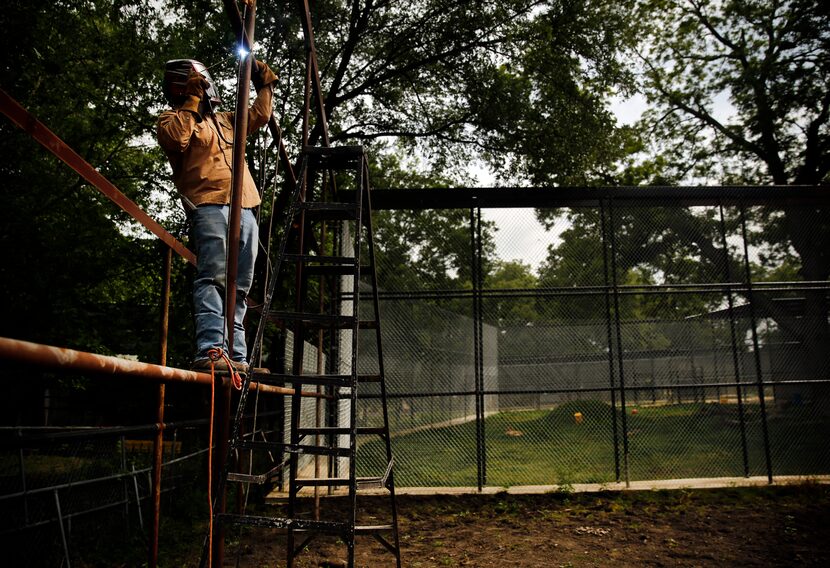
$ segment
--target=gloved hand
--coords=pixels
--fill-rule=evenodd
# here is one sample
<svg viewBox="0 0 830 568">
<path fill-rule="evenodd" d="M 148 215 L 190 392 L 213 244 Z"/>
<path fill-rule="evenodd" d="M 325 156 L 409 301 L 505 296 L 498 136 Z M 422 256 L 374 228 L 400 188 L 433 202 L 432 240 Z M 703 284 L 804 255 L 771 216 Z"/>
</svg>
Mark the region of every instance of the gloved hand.
<svg viewBox="0 0 830 568">
<path fill-rule="evenodd" d="M 185 83 L 185 100 L 181 107 L 182 110 L 189 111 L 197 115 L 199 121 L 201 119 L 199 108 L 200 104 L 204 96 L 206 90 L 210 85 L 206 79 L 199 73 L 192 69 Z"/>
<path fill-rule="evenodd" d="M 256 67 L 255 72 L 258 74 L 262 82 L 262 86 L 266 86 L 278 81 L 277 77 L 265 62 L 257 60 L 255 61 Z"/>
<path fill-rule="evenodd" d="M 185 96 L 194 96 L 199 99 L 203 98 L 205 92 L 209 87 L 210 85 L 203 75 L 192 69 L 186 81 L 185 88 Z"/>
</svg>

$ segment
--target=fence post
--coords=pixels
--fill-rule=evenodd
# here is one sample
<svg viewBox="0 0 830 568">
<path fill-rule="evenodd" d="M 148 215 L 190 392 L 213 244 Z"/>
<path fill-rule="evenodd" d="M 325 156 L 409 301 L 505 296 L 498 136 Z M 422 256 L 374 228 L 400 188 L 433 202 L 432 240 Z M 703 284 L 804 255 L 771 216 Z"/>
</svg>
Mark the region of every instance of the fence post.
<svg viewBox="0 0 830 568">
<path fill-rule="evenodd" d="M 477 484 L 480 491 L 486 483 L 486 449 L 484 420 L 485 416 L 484 378 L 483 359 L 483 324 L 481 287 L 483 287 L 482 258 L 481 208 L 470 208 L 471 249 L 471 265 L 473 309 L 474 344 L 474 388 L 476 408 Z"/>
<path fill-rule="evenodd" d="M 27 486 L 24 453 L 22 443 L 18 451 L 21 480 L 23 495 L 23 504 L 25 525 L 28 525 L 29 521 L 28 496 L 28 491 Z M 23 438 L 22 429 L 18 429 L 17 434 L 19 438 Z"/>
<path fill-rule="evenodd" d="M 125 437 L 122 433 L 120 436 L 121 450 L 121 468 L 123 489 L 125 512 L 124 511 L 125 529 L 125 538 L 129 538 L 130 527 L 129 522 L 129 491 L 127 486 L 128 482 L 126 476 L 127 471 L 126 462 L 126 448 Z"/>
<path fill-rule="evenodd" d="M 70 558 L 66 533 L 64 527 L 60 503 L 58 491 L 56 488 L 53 492 L 55 498 L 55 502 L 57 514 L 57 519 L 59 526 L 66 563 L 67 568 L 71 568 Z"/>
<path fill-rule="evenodd" d="M 734 302 L 731 282 L 732 278 L 726 233 L 726 228 L 722 202 L 719 206 L 721 235 L 721 245 L 724 251 L 724 260 L 727 283 L 727 294 L 732 356 L 738 403 L 740 433 L 741 437 L 744 476 L 749 478 L 748 444 L 746 436 L 745 413 L 743 403 L 743 391 L 741 385 L 741 376 L 737 345 L 737 337 L 734 314 Z"/>
<path fill-rule="evenodd" d="M 756 316 L 754 306 L 754 298 L 748 251 L 745 208 L 742 200 L 740 206 L 740 214 L 744 255 L 744 265 L 748 298 L 754 359 L 756 370 L 756 381 L 762 418 L 762 430 L 768 482 L 773 484 L 773 475 L 770 450 L 766 407 L 758 338 Z"/>
<path fill-rule="evenodd" d="M 156 424 L 157 430 L 154 441 L 151 492 L 151 508 L 152 524 L 150 533 L 148 556 L 148 568 L 156 568 L 158 560 L 161 487 L 161 480 L 163 457 L 164 415 L 165 397 L 165 385 L 162 381 L 158 387 Z M 168 341 L 170 296 L 172 263 L 172 249 L 164 245 L 164 254 L 162 276 L 162 285 L 160 310 L 159 364 L 166 367 Z"/>
<path fill-rule="evenodd" d="M 144 528 L 143 519 L 143 515 L 141 510 L 140 495 L 137 478 L 137 474 L 135 470 L 135 466 L 133 463 L 132 468 L 132 476 L 136 501 L 136 505 L 140 526 L 142 532 Z"/>
<path fill-rule="evenodd" d="M 614 304 L 615 320 L 619 374 L 620 398 L 622 418 L 623 450 L 623 473 L 626 487 L 630 487 L 629 472 L 629 452 L 626 407 L 623 353 L 619 301 L 619 292 L 618 288 L 615 225 L 613 200 L 609 199 L 609 219 L 611 227 L 610 235 L 612 278 L 612 284 Z"/>
<path fill-rule="evenodd" d="M 611 411 L 615 467 L 615 481 L 620 482 L 620 469 L 619 438 L 616 411 L 616 381 L 614 363 L 614 354 L 611 321 L 611 304 L 609 295 L 608 256 L 607 229 L 605 219 L 605 200 L 600 200 L 600 224 L 603 261 L 604 294 L 607 338 L 609 371 L 611 402 Z M 612 224 L 611 231 L 615 230 Z"/>
<path fill-rule="evenodd" d="M 478 332 L 477 355 L 477 364 L 479 379 L 478 389 L 481 411 L 480 431 L 481 447 L 481 484 L 486 486 L 487 480 L 486 435 L 485 426 L 486 408 L 484 367 L 483 303 L 482 290 L 484 285 L 483 266 L 483 251 L 482 236 L 481 207 L 476 209 L 476 255 L 478 283 L 476 287 L 477 291 L 477 310 L 478 316 L 476 322 Z"/>
</svg>

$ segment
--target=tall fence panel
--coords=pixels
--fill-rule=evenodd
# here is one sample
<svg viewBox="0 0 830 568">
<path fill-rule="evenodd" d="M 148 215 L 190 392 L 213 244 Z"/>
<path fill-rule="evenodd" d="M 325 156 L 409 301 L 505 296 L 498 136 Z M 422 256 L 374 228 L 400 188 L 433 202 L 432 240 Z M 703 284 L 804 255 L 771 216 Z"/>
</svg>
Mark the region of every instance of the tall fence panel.
<svg viewBox="0 0 830 568">
<path fill-rule="evenodd" d="M 536 485 L 688 478 L 830 474 L 830 450 L 824 442 L 830 434 L 830 367 L 827 362 L 829 273 L 822 248 L 829 239 L 827 198 L 799 204 L 787 199 L 721 199 L 718 195 L 687 201 L 645 198 L 617 199 L 609 192 L 602 198 L 532 210 L 547 228 L 513 232 L 520 245 L 509 247 L 513 258 L 484 252 L 488 218 L 500 219 L 500 231 L 512 212 L 526 220 L 528 209 L 470 210 L 469 267 L 457 272 L 473 274 L 466 284 L 459 275 L 453 289 L 412 288 L 414 276 L 383 282 L 381 310 L 398 485 Z M 510 261 L 523 264 L 525 280 L 500 281 L 496 271 Z"/>
</svg>

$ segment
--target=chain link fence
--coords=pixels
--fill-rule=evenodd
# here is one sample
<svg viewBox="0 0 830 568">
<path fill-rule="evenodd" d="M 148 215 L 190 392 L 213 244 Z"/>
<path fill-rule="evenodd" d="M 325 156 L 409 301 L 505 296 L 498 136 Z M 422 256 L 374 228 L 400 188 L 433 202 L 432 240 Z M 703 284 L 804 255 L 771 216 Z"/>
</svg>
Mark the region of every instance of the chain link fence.
<svg viewBox="0 0 830 568">
<path fill-rule="evenodd" d="M 52 427 L 0 428 L 0 438 L 3 448 L 0 459 L 0 536 L 9 566 L 48 566 L 71 565 L 79 558 L 88 558 L 91 549 L 93 557 L 101 555 L 101 541 L 111 541 L 115 547 L 134 543 L 132 551 L 146 551 L 146 539 L 152 523 L 151 514 L 153 454 L 156 424 L 125 427 Z M 205 419 L 166 423 L 163 439 L 161 482 L 161 519 L 176 518 L 190 510 L 200 521 L 208 517 L 207 500 L 192 497 L 206 494 L 209 420 Z M 282 422 L 278 412 L 270 411 L 246 416 L 245 428 L 267 437 L 280 436 L 280 428 L 273 429 L 274 425 Z M 202 542 L 193 541 L 189 547 L 192 555 L 199 556 Z M 174 536 L 161 535 L 162 545 L 173 545 Z"/>
<path fill-rule="evenodd" d="M 14 566 L 52 566 L 71 561 L 77 551 L 73 542 L 74 533 L 88 534 L 96 526 L 101 533 L 109 534 L 113 526 L 117 526 L 116 537 L 126 540 L 136 531 L 143 532 L 150 522 L 148 518 L 155 427 L 148 425 L 128 428 L 2 428 L 3 448 L 0 475 L 0 537 L 7 545 L 3 547 Z M 195 479 L 201 478 L 205 467 L 207 422 L 171 428 L 166 433 L 163 451 L 162 489 L 166 494 L 192 485 Z"/>
<path fill-rule="evenodd" d="M 594 205 L 532 210 L 545 227 L 529 237 L 528 209 L 500 209 L 501 242 L 517 241 L 512 257 L 485 247 L 491 210 L 469 210 L 467 266 L 456 267 L 455 289 L 419 283 L 415 267 L 384 266 L 384 241 L 376 242 L 379 272 L 397 276 L 381 284 L 380 312 L 390 428 L 393 438 L 396 486 L 472 486 L 561 485 L 659 479 L 830 474 L 830 364 L 828 354 L 827 206 L 713 204 L 689 206 L 603 200 Z M 146 524 L 153 425 L 118 428 L 3 429 L 0 468 L 0 534 L 17 565 L 52 565 L 72 556 L 73 533 L 81 523 L 117 519 L 109 528 Z M 163 490 L 171 495 L 206 479 L 207 421 L 174 422 L 165 431 Z M 305 338 L 304 371 L 350 373 L 349 337 L 340 337 L 339 356 L 331 359 L 332 344 Z M 346 400 L 301 399 L 301 424 L 345 425 L 351 411 Z M 257 418 L 262 439 L 289 441 L 291 399 L 278 397 Z M 378 475 L 387 466 L 383 442 L 366 438 L 358 446 L 358 476 Z M 378 384 L 360 385 L 359 426 L 381 426 L 383 415 Z M 265 364 L 279 373 L 291 363 L 294 339 L 286 331 L 269 345 Z M 378 374 L 375 330 L 359 331 L 359 373 Z M 499 269 L 514 261 L 522 276 L 499 279 Z M 367 288 L 361 290 L 360 314 L 373 312 Z M 509 214 L 522 216 L 523 229 L 509 232 Z M 306 456 L 300 468 L 311 469 L 314 459 Z M 324 466 L 332 474 L 345 463 Z M 274 454 L 268 469 L 285 457 Z"/>
<path fill-rule="evenodd" d="M 828 241 L 828 204 L 797 206 L 785 202 L 746 207 L 739 203 L 686 206 L 652 202 L 602 200 L 595 206 L 535 210 L 548 227 L 531 238 L 521 230 L 507 236 L 525 244 L 518 261 L 527 266 L 532 285 L 507 287 L 494 276 L 496 266 L 512 259 L 487 257 L 482 251 L 481 218 L 495 217 L 492 211 L 470 210 L 469 260 L 472 286 L 440 291 L 408 282 L 381 289 L 381 318 L 397 484 L 401 486 L 482 486 L 541 485 L 714 477 L 830 474 L 830 366 L 827 354 L 829 281 L 812 277 L 826 260 L 821 244 Z M 363 455 L 380 455 L 380 445 L 365 444 Z M 361 358 L 372 349 L 371 337 L 361 344 Z M 497 217 L 503 222 L 510 214 L 502 208 Z"/>
</svg>

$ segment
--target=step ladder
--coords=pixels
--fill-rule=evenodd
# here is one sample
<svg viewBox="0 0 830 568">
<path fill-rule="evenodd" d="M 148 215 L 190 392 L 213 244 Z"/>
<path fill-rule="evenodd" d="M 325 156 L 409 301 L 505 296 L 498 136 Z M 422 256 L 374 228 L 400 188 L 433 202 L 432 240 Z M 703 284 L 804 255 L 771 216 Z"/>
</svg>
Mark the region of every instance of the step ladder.
<svg viewBox="0 0 830 568">
<path fill-rule="evenodd" d="M 217 495 L 222 495 L 227 483 L 269 485 L 281 478 L 288 467 L 286 515 L 270 517 L 218 512 L 214 503 L 214 538 L 224 538 L 224 528 L 233 525 L 283 529 L 286 534 L 287 564 L 289 568 L 312 540 L 319 535 L 336 535 L 347 547 L 348 567 L 355 566 L 355 537 L 370 534 L 393 556 L 398 568 L 401 563 L 383 359 L 367 161 L 363 146 L 303 148 L 297 185 L 288 210 L 270 284 L 265 294 L 260 321 L 252 346 L 252 362 L 259 358 L 268 321 L 293 332 L 292 364 L 281 373 L 249 373 L 244 382 L 232 429 L 226 470 L 218 481 Z M 242 434 L 241 422 L 248 403 L 248 384 L 253 380 L 261 384 L 291 387 L 289 441 L 255 440 L 253 434 Z M 333 518 L 312 518 L 305 494 L 347 494 L 350 514 Z M 267 452 L 288 457 L 260 474 L 230 471 L 242 451 Z M 366 523 L 358 514 L 358 494 L 365 490 L 389 495 L 387 518 Z M 303 390 L 311 385 L 324 395 L 329 406 L 325 425 L 303 423 Z M 304 341 L 312 332 L 320 340 L 318 347 L 327 352 L 327 364 L 308 373 Z M 275 295 L 285 288 L 286 279 L 294 282 L 294 305 L 285 309 L 273 309 Z M 371 475 L 358 477 L 359 453 L 371 446 L 375 451 Z M 370 315 L 362 314 L 360 296 L 371 290 Z M 335 182 L 350 188 L 337 192 Z M 320 472 L 319 460 L 325 460 L 325 472 Z M 313 460 L 314 474 L 308 471 Z"/>
</svg>

